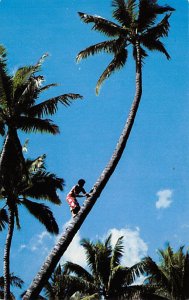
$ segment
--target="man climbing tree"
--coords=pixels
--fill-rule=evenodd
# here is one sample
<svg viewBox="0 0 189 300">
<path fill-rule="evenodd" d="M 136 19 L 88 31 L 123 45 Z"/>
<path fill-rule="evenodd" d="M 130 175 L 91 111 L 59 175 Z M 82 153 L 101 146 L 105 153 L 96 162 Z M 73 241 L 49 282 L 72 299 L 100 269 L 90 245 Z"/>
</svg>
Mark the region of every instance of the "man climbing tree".
<svg viewBox="0 0 189 300">
<path fill-rule="evenodd" d="M 85 181 L 84 179 L 80 179 L 77 184 L 78 185 L 73 186 L 69 193 L 68 194 L 66 198 L 67 201 L 70 207 L 70 211 L 71 211 L 73 217 L 75 217 L 79 211 L 80 210 L 80 206 L 76 198 L 77 197 L 84 197 L 84 196 L 88 197 L 90 195 L 85 191 L 84 187 Z M 81 192 L 84 195 L 80 195 Z"/>
</svg>

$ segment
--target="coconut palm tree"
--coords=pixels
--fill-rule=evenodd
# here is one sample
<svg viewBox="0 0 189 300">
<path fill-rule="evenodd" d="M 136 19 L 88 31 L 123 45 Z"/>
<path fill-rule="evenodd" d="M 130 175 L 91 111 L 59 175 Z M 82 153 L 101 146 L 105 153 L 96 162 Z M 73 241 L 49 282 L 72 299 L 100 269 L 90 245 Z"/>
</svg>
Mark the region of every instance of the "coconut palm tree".
<svg viewBox="0 0 189 300">
<path fill-rule="evenodd" d="M 89 240 L 85 239 L 81 240 L 81 244 L 84 248 L 86 255 L 86 259 L 88 267 L 87 270 L 81 266 L 77 264 L 70 262 L 65 263 L 64 268 L 65 272 L 69 275 L 75 274 L 76 278 L 80 284 L 82 283 L 80 292 L 85 293 L 86 296 L 81 299 L 91 299 L 96 297 L 96 299 L 122 299 L 122 297 L 126 297 L 126 299 L 132 299 L 133 296 L 139 293 L 141 287 L 133 284 L 136 278 L 139 274 L 143 273 L 143 263 L 138 263 L 129 268 L 121 265 L 121 260 L 123 257 L 124 250 L 123 243 L 123 237 L 119 237 L 114 247 L 112 245 L 111 240 L 111 236 L 110 234 L 104 242 L 98 241 L 94 243 Z"/>
<path fill-rule="evenodd" d="M 68 106 L 71 102 L 71 101 L 82 97 L 78 94 L 65 94 L 48 99 L 42 102 L 37 102 L 42 92 L 46 91 L 50 88 L 55 86 L 58 84 L 53 84 L 43 85 L 44 77 L 38 74 L 44 61 L 48 54 L 43 55 L 35 65 L 20 67 L 13 75 L 9 75 L 7 68 L 7 56 L 6 49 L 0 44 L 0 134 L 2 135 L 6 134 L 6 136 L 0 158 L 0 189 L 6 194 L 7 204 L 9 208 L 9 229 L 12 230 L 10 224 L 13 224 L 17 198 L 21 187 L 28 186 L 29 175 L 28 175 L 22 151 L 22 147 L 19 140 L 17 132 L 19 130 L 26 132 L 45 132 L 55 134 L 59 133 L 59 128 L 49 119 L 43 118 L 47 115 L 51 115 L 55 114 L 58 108 L 58 103 Z M 5 284 L 9 275 L 9 271 L 7 266 L 6 270 L 5 279 Z M 7 293 L 10 294 L 6 287 L 5 289 L 5 300 L 8 299 Z M 9 249 L 10 245 L 8 242 L 7 246 Z M 5 252 L 5 262 L 7 255 Z M 7 287 L 11 285 L 8 283 Z"/>
<path fill-rule="evenodd" d="M 65 268 L 58 265 L 54 272 L 52 274 L 47 284 L 45 285 L 44 290 L 45 297 L 49 300 L 65 300 L 74 299 L 75 295 L 78 290 L 83 290 L 84 292 L 83 282 L 74 276 L 68 275 L 64 269 Z M 80 295 L 81 297 L 81 292 Z"/>
<path fill-rule="evenodd" d="M 11 199 L 10 193 L 6 193 L 4 190 L 1 200 L 5 201 L 9 211 L 5 213 L 6 218 L 8 214 L 8 231 L 5 245 L 4 256 L 4 286 L 5 298 L 9 299 L 10 295 L 10 252 L 14 229 L 15 221 L 16 220 L 17 227 L 20 228 L 19 214 L 18 211 L 20 205 L 24 206 L 29 212 L 45 226 L 47 231 L 53 234 L 58 234 L 59 231 L 58 226 L 52 212 L 49 207 L 42 203 L 38 203 L 31 200 L 31 198 L 38 200 L 42 199 L 49 201 L 54 204 L 58 205 L 62 204 L 57 193 L 58 190 L 63 190 L 64 180 L 58 177 L 54 174 L 46 171 L 44 164 L 45 155 L 44 155 L 34 160 L 27 160 L 25 165 L 26 165 L 27 172 L 29 175 L 29 183 L 28 187 L 22 185 L 18 186 L 17 195 L 13 194 Z"/>
<path fill-rule="evenodd" d="M 127 143 L 135 118 L 140 102 L 142 94 L 142 63 L 147 55 L 145 48 L 152 51 L 156 50 L 162 52 L 169 60 L 170 56 L 161 41 L 161 38 L 166 37 L 169 31 L 169 24 L 170 12 L 175 10 L 168 5 L 162 6 L 158 5 L 157 0 L 139 0 L 139 4 L 136 0 L 115 0 L 112 2 L 113 8 L 113 16 L 119 24 L 107 20 L 101 17 L 88 15 L 80 12 L 79 14 L 84 23 L 93 23 L 93 29 L 102 32 L 110 38 L 109 40 L 89 47 L 78 54 L 77 61 L 102 51 L 113 55 L 113 59 L 98 80 L 96 91 L 99 92 L 99 89 L 104 80 L 112 74 L 116 70 L 125 65 L 127 59 L 128 47 L 132 45 L 136 69 L 136 76 L 135 83 L 136 87 L 134 99 L 127 119 L 123 130 L 121 134 L 115 150 L 109 162 L 105 168 L 92 189 L 91 196 L 87 198 L 83 207 L 80 211 L 77 218 L 71 223 L 51 252 L 29 288 L 24 299 L 34 299 L 39 293 L 53 271 L 58 262 L 87 216 L 109 180 L 115 169 L 122 155 Z M 159 16 L 168 12 L 160 22 L 156 22 Z"/>
<path fill-rule="evenodd" d="M 9 75 L 7 69 L 7 54 L 5 48 L 0 44 L 0 134 L 4 135 L 6 132 L 6 136 L 2 152 L 0 158 L 0 184 L 7 190 L 14 188 L 16 190 L 18 184 L 27 182 L 28 178 L 24 162 L 21 145 L 17 133 L 18 129 L 27 133 L 30 132 L 45 132 L 55 134 L 59 133 L 59 128 L 49 119 L 44 118 L 45 116 L 55 114 L 58 108 L 58 103 L 68 106 L 71 102 L 71 101 L 82 97 L 78 94 L 69 93 L 54 97 L 38 103 L 37 101 L 42 93 L 52 87 L 57 86 L 57 84 L 53 84 L 43 85 L 44 77 L 38 74 L 45 59 L 48 55 L 47 54 L 43 55 L 35 65 L 20 67 L 13 75 Z"/>
<path fill-rule="evenodd" d="M 12 273 L 11 275 L 10 273 L 10 282 L 11 286 L 17 287 L 21 289 L 24 282 L 18 277 L 16 276 Z M 2 275 L 0 278 L 0 298 L 3 299 L 4 299 L 4 278 Z M 14 293 L 10 293 L 10 300 L 14 300 L 16 299 L 13 294 Z"/>
<path fill-rule="evenodd" d="M 147 274 L 147 277 L 144 283 L 149 286 L 154 287 L 154 295 L 162 297 L 168 300 L 184 300 L 189 299 L 189 284 L 188 286 L 189 278 L 189 251 L 184 252 L 184 247 L 180 247 L 177 252 L 174 252 L 171 246 L 169 244 L 165 250 L 158 249 L 158 253 L 160 258 L 160 262 L 158 264 L 151 259 L 150 257 L 146 257 L 143 261 L 145 265 L 145 269 Z"/>
</svg>

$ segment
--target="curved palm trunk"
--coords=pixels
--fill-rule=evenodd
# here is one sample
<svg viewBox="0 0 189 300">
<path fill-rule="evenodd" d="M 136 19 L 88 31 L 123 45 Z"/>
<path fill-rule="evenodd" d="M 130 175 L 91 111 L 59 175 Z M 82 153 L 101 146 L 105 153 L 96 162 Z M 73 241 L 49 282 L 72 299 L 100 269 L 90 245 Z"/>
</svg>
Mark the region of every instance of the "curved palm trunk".
<svg viewBox="0 0 189 300">
<path fill-rule="evenodd" d="M 10 290 L 10 252 L 12 239 L 13 235 L 14 227 L 14 209 L 9 207 L 9 216 L 8 231 L 5 245 L 4 254 L 4 300 L 9 300 L 11 299 Z"/>
<path fill-rule="evenodd" d="M 112 157 L 94 186 L 90 197 L 88 197 L 80 211 L 77 216 L 69 225 L 47 258 L 38 274 L 37 274 L 29 288 L 23 298 L 25 300 L 35 300 L 39 294 L 42 289 L 44 285 L 48 280 L 51 274 L 62 256 L 66 250 L 87 216 L 106 185 L 111 176 L 115 169 L 122 155 L 129 137 L 135 118 L 138 108 L 142 94 L 142 76 L 141 65 L 140 46 L 138 42 L 136 44 L 137 53 L 136 66 L 136 91 L 134 99 L 124 128 L 122 132 Z"/>
</svg>

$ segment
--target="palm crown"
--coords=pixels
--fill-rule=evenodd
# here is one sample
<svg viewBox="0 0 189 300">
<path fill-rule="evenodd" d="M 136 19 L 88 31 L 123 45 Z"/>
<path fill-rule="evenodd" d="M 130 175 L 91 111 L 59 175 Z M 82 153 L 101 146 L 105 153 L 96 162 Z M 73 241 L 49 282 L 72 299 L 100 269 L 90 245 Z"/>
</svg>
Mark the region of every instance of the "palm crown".
<svg viewBox="0 0 189 300">
<path fill-rule="evenodd" d="M 95 294 L 98 300 L 102 295 L 106 299 L 118 299 L 122 296 L 125 295 L 129 296 L 133 295 L 141 289 L 137 287 L 139 286 L 130 285 L 134 283 L 135 279 L 143 270 L 143 263 L 138 263 L 130 268 L 122 266 L 120 263 L 123 256 L 123 237 L 119 237 L 114 247 L 112 247 L 111 242 L 111 236 L 110 234 L 103 244 L 103 242 L 99 241 L 95 244 L 89 241 L 90 240 L 83 239 L 81 243 L 85 250 L 87 263 L 90 270 L 90 273 L 79 265 L 69 262 L 64 265 L 65 272 L 72 273 L 76 274 L 78 281 L 83 283 L 83 287 L 80 291 L 84 292 L 87 294 L 95 296 Z"/>
<path fill-rule="evenodd" d="M 128 46 L 133 45 L 133 55 L 136 60 L 137 54 L 136 48 L 138 42 L 140 49 L 140 60 L 147 56 L 147 53 L 143 46 L 148 50 L 154 50 L 162 52 L 169 60 L 170 56 L 160 40 L 163 37 L 168 35 L 169 27 L 169 21 L 170 13 L 166 14 L 161 21 L 157 22 L 158 15 L 163 14 L 167 12 L 174 11 L 174 9 L 168 5 L 160 6 L 157 4 L 157 0 L 139 0 L 138 5 L 136 0 L 112 0 L 113 12 L 113 17 L 119 24 L 113 22 L 105 19 L 99 16 L 94 15 L 94 16 L 79 12 L 80 18 L 86 23 L 93 23 L 93 29 L 102 33 L 112 39 L 91 46 L 80 52 L 77 56 L 77 61 L 103 51 L 103 52 L 113 54 L 113 59 L 101 75 L 97 83 L 96 90 L 97 94 L 102 83 L 107 78 L 116 70 L 124 66 L 127 60 L 128 54 Z"/>
<path fill-rule="evenodd" d="M 17 70 L 13 76 L 7 74 L 7 66 L 6 51 L 4 47 L 0 45 L 0 133 L 4 135 L 5 129 L 5 125 L 23 130 L 26 132 L 35 131 L 47 132 L 53 134 L 60 132 L 58 128 L 51 120 L 42 118 L 46 115 L 53 115 L 57 110 L 58 103 L 61 103 L 66 106 L 69 105 L 72 100 L 82 98 L 82 95 L 72 93 L 60 95 L 37 104 L 36 103 L 41 93 L 52 87 L 57 86 L 57 84 L 50 84 L 45 86 L 41 86 L 44 81 L 44 77 L 40 75 L 36 75 L 39 71 L 44 60 L 48 55 L 45 53 L 35 65 L 22 67 Z"/>
<path fill-rule="evenodd" d="M 35 65 L 22 67 L 17 70 L 14 75 L 9 75 L 7 69 L 7 55 L 4 47 L 0 45 L 0 134 L 4 135 L 7 129 L 7 134 L 1 156 L 0 161 L 1 185 L 6 189 L 13 188 L 17 189 L 17 182 L 24 182 L 28 180 L 20 143 L 17 133 L 18 129 L 28 132 L 34 131 L 47 132 L 53 134 L 59 133 L 59 128 L 49 119 L 43 118 L 47 115 L 52 115 L 56 113 L 59 102 L 66 106 L 70 104 L 71 101 L 79 98 L 82 99 L 81 95 L 72 93 L 60 95 L 42 102 L 36 103 L 42 92 L 47 90 L 52 87 L 56 86 L 56 84 L 50 84 L 43 86 L 44 77 L 40 75 L 37 75 L 41 68 L 42 63 L 47 56 L 47 54 L 43 55 Z"/>
<path fill-rule="evenodd" d="M 23 184 L 18 185 L 17 197 L 15 198 L 14 205 L 14 216 L 15 216 L 18 228 L 20 227 L 18 208 L 21 205 L 25 206 L 26 209 L 46 227 L 47 231 L 57 234 L 59 230 L 55 219 L 52 212 L 49 207 L 42 203 L 38 203 L 31 200 L 31 198 L 38 200 L 45 200 L 60 206 L 61 202 L 59 196 L 57 192 L 59 190 L 63 190 L 64 180 L 58 177 L 54 174 L 46 171 L 44 163 L 45 156 L 43 155 L 40 160 L 43 159 L 43 163 L 36 167 L 36 162 L 40 159 L 30 160 L 26 160 L 26 165 L 27 171 L 29 175 L 29 184 L 27 187 L 22 185 Z M 5 208 L 0 211 L 0 229 L 4 228 L 6 223 L 8 222 L 7 215 Z M 7 199 L 6 191 L 4 191 L 2 195 L 0 195 L 1 200 Z"/>
</svg>

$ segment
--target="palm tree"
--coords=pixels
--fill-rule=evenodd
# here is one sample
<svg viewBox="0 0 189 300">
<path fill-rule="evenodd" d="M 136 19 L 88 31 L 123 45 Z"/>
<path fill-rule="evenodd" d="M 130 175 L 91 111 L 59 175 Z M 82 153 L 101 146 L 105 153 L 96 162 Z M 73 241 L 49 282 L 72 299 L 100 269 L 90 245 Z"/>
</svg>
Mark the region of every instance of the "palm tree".
<svg viewBox="0 0 189 300">
<path fill-rule="evenodd" d="M 86 239 L 81 240 L 81 245 L 84 247 L 86 255 L 86 259 L 89 271 L 85 269 L 81 266 L 77 264 L 70 262 L 65 263 L 64 267 L 65 273 L 69 274 L 74 274 L 76 278 L 80 284 L 82 283 L 80 292 L 85 293 L 86 296 L 81 299 L 102 299 L 122 299 L 122 297 L 128 297 L 125 299 L 130 299 L 140 291 L 140 286 L 134 285 L 133 284 L 136 278 L 139 274 L 143 273 L 143 263 L 138 263 L 133 266 L 129 268 L 121 265 L 121 260 L 123 256 L 124 251 L 123 246 L 123 237 L 119 237 L 114 247 L 112 246 L 111 241 L 111 236 L 110 234 L 104 242 L 99 241 L 94 243 Z"/>
<path fill-rule="evenodd" d="M 157 250 L 160 257 L 160 261 L 157 265 L 150 257 L 146 257 L 143 261 L 145 265 L 145 269 L 147 273 L 147 277 L 145 281 L 146 285 L 154 287 L 154 295 L 162 297 L 167 300 L 184 300 L 189 299 L 189 284 L 188 286 L 189 278 L 189 252 L 184 253 L 184 247 L 180 247 L 177 252 L 174 252 L 172 248 L 169 244 L 165 250 Z"/>
<path fill-rule="evenodd" d="M 36 74 L 40 71 L 41 66 L 47 54 L 43 55 L 35 65 L 22 67 L 17 70 L 14 75 L 9 75 L 7 69 L 7 54 L 5 48 L 0 44 L 0 134 L 2 135 L 6 134 L 6 136 L 0 158 L 0 189 L 6 194 L 7 204 L 9 208 L 9 232 L 11 237 L 13 228 L 12 226 L 16 207 L 17 195 L 18 197 L 21 187 L 28 186 L 29 175 L 28 175 L 22 151 L 22 147 L 18 137 L 17 131 L 21 130 L 27 133 L 39 131 L 54 134 L 59 133 L 59 128 L 49 119 L 45 119 L 44 116 L 55 114 L 58 108 L 58 103 L 68 106 L 71 102 L 71 101 L 82 97 L 78 94 L 72 94 L 74 93 L 60 95 L 42 102 L 37 103 L 37 101 L 42 92 L 46 91 L 50 88 L 55 86 L 58 84 L 50 84 L 43 86 L 44 77 Z M 9 289 L 10 284 L 7 284 L 9 273 L 9 268 L 8 264 L 5 268 L 5 285 L 7 286 L 5 289 L 5 300 L 8 299 Z M 10 248 L 10 243 L 11 239 L 7 239 L 7 248 Z M 5 251 L 5 263 L 7 258 L 7 254 Z"/>
<path fill-rule="evenodd" d="M 61 257 L 66 250 L 78 230 L 81 226 L 112 175 L 122 155 L 125 148 L 132 128 L 142 95 L 142 63 L 147 54 L 143 47 L 145 47 L 149 50 L 156 50 L 161 52 L 169 59 L 170 57 L 168 53 L 160 39 L 168 35 L 170 13 L 165 15 L 160 22 L 156 23 L 158 16 L 175 10 L 171 7 L 166 5 L 162 6 L 158 5 L 157 0 L 140 0 L 138 5 L 136 0 L 113 0 L 113 16 L 119 24 L 113 22 L 97 16 L 93 16 L 83 13 L 78 13 L 84 22 L 93 24 L 93 29 L 102 32 L 112 39 L 89 47 L 78 54 L 77 60 L 84 58 L 102 51 L 113 54 L 113 59 L 103 73 L 98 81 L 96 91 L 98 92 L 102 82 L 116 70 L 121 68 L 125 63 L 127 59 L 127 48 L 131 45 L 133 48 L 133 52 L 136 68 L 136 81 L 135 79 L 136 89 L 135 96 L 124 128 L 121 134 L 115 150 L 110 160 L 92 189 L 91 196 L 87 198 L 83 207 L 78 215 L 65 231 L 60 239 L 57 243 L 33 281 L 26 294 L 24 299 L 34 299 L 39 293 L 53 271 Z"/>
<path fill-rule="evenodd" d="M 10 273 L 10 282 L 11 286 L 17 287 L 21 289 L 24 282 L 18 277 L 16 276 L 12 273 L 11 275 Z M 0 278 L 0 298 L 4 299 L 4 278 L 2 275 Z M 16 299 L 12 293 L 10 293 L 10 300 L 14 300 Z"/>
<path fill-rule="evenodd" d="M 57 267 L 51 276 L 49 281 L 47 283 L 44 288 L 45 297 L 49 300 L 66 300 L 74 298 L 74 296 L 78 290 L 82 290 L 83 288 L 83 282 L 74 276 L 68 275 L 64 269 L 64 268 L 59 265 Z"/>
<path fill-rule="evenodd" d="M 49 207 L 42 203 L 38 203 L 30 200 L 31 197 L 37 200 L 43 199 L 52 202 L 53 204 L 60 205 L 61 203 L 60 199 L 57 193 L 58 189 L 63 191 L 64 180 L 58 177 L 54 174 L 46 171 L 44 164 L 45 155 L 34 160 L 27 160 L 25 165 L 26 165 L 27 172 L 29 175 L 29 183 L 28 187 L 22 185 L 18 186 L 17 195 L 18 196 L 14 195 L 14 201 L 8 197 L 11 195 L 4 190 L 3 193 L 2 200 L 6 200 L 6 206 L 8 206 L 8 214 L 6 211 L 5 216 L 9 215 L 8 222 L 8 231 L 5 245 L 4 256 L 4 286 L 5 298 L 9 299 L 10 295 L 10 280 L 9 276 L 10 266 L 10 252 L 14 229 L 15 221 L 16 220 L 17 227 L 20 228 L 20 224 L 18 210 L 19 206 L 22 205 L 36 218 L 45 226 L 47 231 L 53 234 L 58 234 L 59 231 L 58 226 L 52 212 Z M 40 159 L 40 164 L 38 163 Z"/>
</svg>

